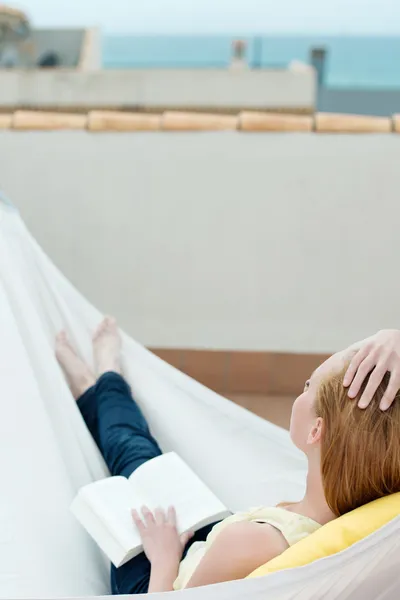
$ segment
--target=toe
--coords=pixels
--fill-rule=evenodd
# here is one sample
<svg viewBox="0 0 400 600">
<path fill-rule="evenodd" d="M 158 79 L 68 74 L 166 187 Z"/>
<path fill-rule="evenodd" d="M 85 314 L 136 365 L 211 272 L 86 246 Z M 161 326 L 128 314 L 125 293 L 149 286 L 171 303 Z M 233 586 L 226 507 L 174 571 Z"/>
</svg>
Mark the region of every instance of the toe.
<svg viewBox="0 0 400 600">
<path fill-rule="evenodd" d="M 93 334 L 93 338 L 94 340 L 97 339 L 100 334 L 102 330 L 104 321 L 102 321 L 96 328 Z"/>
<path fill-rule="evenodd" d="M 97 327 L 93 335 L 93 341 L 96 341 L 105 334 L 110 333 L 115 333 L 118 331 L 117 322 L 115 318 L 107 315 Z"/>
<path fill-rule="evenodd" d="M 107 324 L 108 328 L 113 330 L 117 329 L 117 321 L 115 317 L 110 316 L 108 317 L 107 318 Z"/>
<path fill-rule="evenodd" d="M 67 335 L 65 330 L 61 331 L 57 334 L 56 339 L 57 343 L 62 344 L 66 343 L 67 341 Z"/>
</svg>

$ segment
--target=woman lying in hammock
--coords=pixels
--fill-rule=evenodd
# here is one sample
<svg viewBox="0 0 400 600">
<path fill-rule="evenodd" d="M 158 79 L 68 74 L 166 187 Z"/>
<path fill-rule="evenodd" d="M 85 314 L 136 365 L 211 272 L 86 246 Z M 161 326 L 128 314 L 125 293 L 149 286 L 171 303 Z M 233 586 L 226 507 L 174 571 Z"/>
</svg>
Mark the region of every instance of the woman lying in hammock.
<svg viewBox="0 0 400 600">
<path fill-rule="evenodd" d="M 377 498 L 400 491 L 400 401 L 393 402 L 399 387 L 399 332 L 382 332 L 363 343 L 357 354 L 352 349 L 333 355 L 313 373 L 293 406 L 290 430 L 293 443 L 305 453 L 309 462 L 305 497 L 297 503 L 259 509 L 230 517 L 221 523 L 201 529 L 192 537 L 178 535 L 174 509 L 168 511 L 143 509 L 142 515 L 132 514 L 142 538 L 144 552 L 118 569 L 112 568 L 111 579 L 113 594 L 132 594 L 167 591 L 243 578 L 318 528 L 339 516 Z M 76 354 L 63 333 L 57 337 L 57 357 L 66 375 L 83 417 L 105 460 L 112 475 L 129 476 L 142 464 L 162 453 L 121 374 L 120 354 L 121 342 L 115 320 L 106 318 L 94 335 L 93 344 L 96 369 L 95 375 Z M 359 407 L 359 402 L 370 405 L 363 409 Z M 343 383 L 352 385 L 348 393 Z M 357 398 L 357 402 L 349 400 L 349 395 Z"/>
</svg>

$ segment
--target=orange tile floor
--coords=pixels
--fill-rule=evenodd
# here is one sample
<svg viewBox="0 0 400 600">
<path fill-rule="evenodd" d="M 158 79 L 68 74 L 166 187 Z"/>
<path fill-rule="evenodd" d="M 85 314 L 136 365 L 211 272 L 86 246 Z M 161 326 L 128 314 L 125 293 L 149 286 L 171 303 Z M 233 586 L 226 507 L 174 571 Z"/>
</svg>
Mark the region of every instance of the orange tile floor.
<svg viewBox="0 0 400 600">
<path fill-rule="evenodd" d="M 288 429 L 289 427 L 291 411 L 294 400 L 294 397 L 280 396 L 267 396 L 251 394 L 232 394 L 228 396 L 233 402 L 246 408 L 259 416 L 268 420 L 275 424 Z"/>
</svg>

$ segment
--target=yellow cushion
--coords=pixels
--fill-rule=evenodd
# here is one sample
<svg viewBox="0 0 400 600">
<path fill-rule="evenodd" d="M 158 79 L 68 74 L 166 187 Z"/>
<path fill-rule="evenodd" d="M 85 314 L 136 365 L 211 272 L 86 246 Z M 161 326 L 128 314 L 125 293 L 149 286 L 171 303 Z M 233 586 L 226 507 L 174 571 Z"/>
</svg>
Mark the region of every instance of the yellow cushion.
<svg viewBox="0 0 400 600">
<path fill-rule="evenodd" d="M 303 566 L 321 558 L 335 554 L 349 547 L 358 541 L 366 537 L 400 515 L 400 493 L 396 493 L 365 505 L 330 522 L 299 542 L 289 548 L 283 553 L 252 573 L 248 577 L 260 577 L 281 570 Z"/>
</svg>

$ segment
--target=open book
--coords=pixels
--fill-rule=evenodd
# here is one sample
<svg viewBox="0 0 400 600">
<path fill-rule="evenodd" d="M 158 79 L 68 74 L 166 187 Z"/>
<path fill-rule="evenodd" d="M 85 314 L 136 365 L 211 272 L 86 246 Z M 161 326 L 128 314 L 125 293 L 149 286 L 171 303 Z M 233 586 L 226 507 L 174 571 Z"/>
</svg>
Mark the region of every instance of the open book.
<svg viewBox="0 0 400 600">
<path fill-rule="evenodd" d="M 141 465 L 128 479 L 119 476 L 113 477 L 90 484 L 81 489 L 71 506 L 72 512 L 116 567 L 120 567 L 142 551 L 141 539 L 137 529 L 132 520 L 131 509 L 140 510 L 144 504 L 153 510 L 158 507 L 165 509 L 174 505 L 177 514 L 178 528 L 180 534 L 190 530 L 194 531 L 228 516 L 230 512 L 177 454 L 171 452 L 155 458 Z"/>
</svg>

